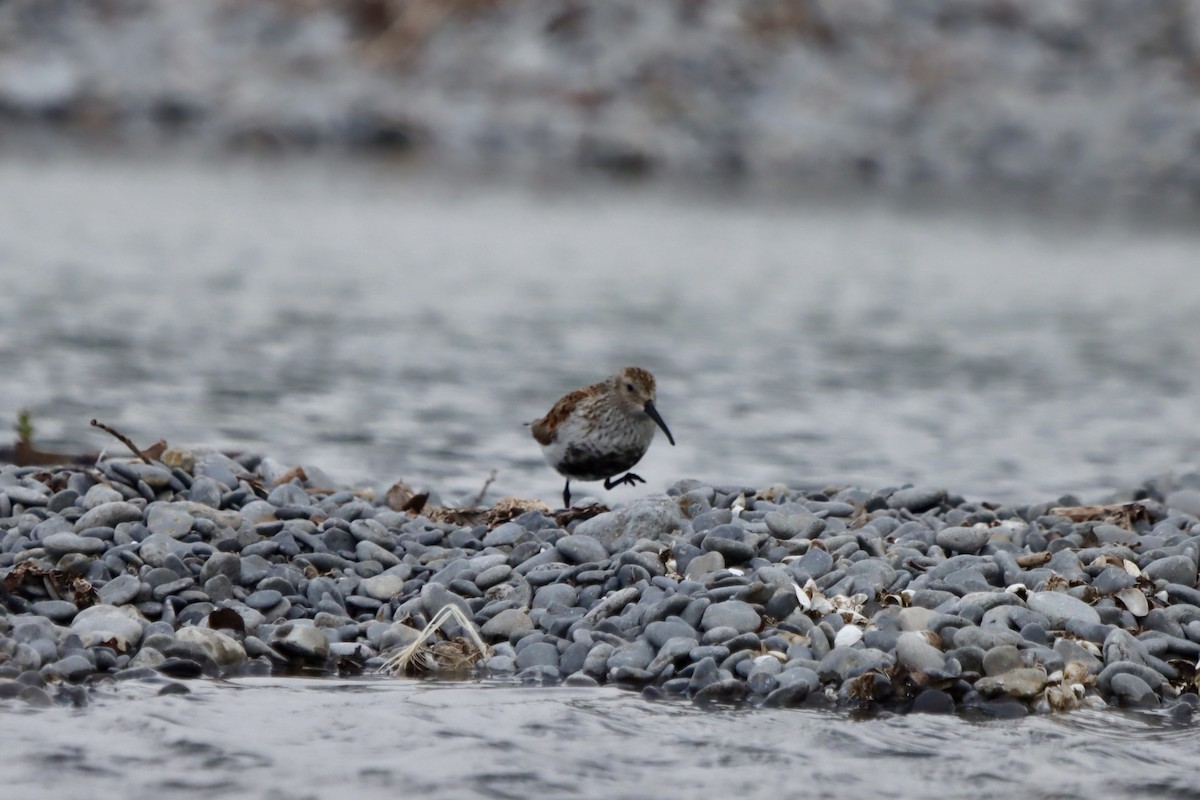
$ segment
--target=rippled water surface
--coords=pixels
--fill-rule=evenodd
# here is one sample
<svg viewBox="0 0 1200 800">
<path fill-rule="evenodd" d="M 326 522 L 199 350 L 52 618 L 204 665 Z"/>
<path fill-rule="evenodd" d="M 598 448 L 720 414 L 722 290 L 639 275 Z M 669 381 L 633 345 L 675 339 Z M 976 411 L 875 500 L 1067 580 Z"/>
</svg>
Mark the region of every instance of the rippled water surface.
<svg viewBox="0 0 1200 800">
<path fill-rule="evenodd" d="M 1197 730 L 1146 715 L 1094 712 L 1003 722 L 978 722 L 923 715 L 856 720 L 842 713 L 799 710 L 700 710 L 688 704 L 652 703 L 621 689 L 522 688 L 497 684 L 434 683 L 384 679 L 326 680 L 262 678 L 189 683 L 191 694 L 158 696 L 158 686 L 125 684 L 101 693 L 90 709 L 19 712 L 2 707 L 6 791 L 14 797 L 105 796 L 110 790 L 128 798 L 445 798 L 580 798 L 719 797 L 773 800 L 780 797 L 897 798 L 1183 798 L 1200 796 L 1195 785 Z"/>
<path fill-rule="evenodd" d="M 1200 239 L 1190 232 L 1095 220 L 1057 221 L 1024 214 L 901 210 L 889 205 L 694 195 L 675 189 L 494 184 L 434 178 L 383 165 L 8 159 L 0 162 L 0 421 L 30 408 L 42 443 L 80 451 L 113 445 L 86 425 L 97 416 L 147 444 L 156 440 L 261 452 L 322 467 L 336 479 L 386 484 L 397 478 L 438 488 L 449 501 L 473 496 L 492 468 L 499 471 L 490 498 L 513 493 L 555 501 L 561 488 L 522 427 L 562 394 L 632 362 L 652 368 L 659 380 L 659 406 L 680 444 L 657 443 L 638 469 L 656 492 L 683 476 L 738 483 L 839 480 L 882 486 L 921 481 L 991 500 L 1040 501 L 1071 491 L 1091 500 L 1162 471 L 1187 472 L 1200 460 Z M 130 683 L 102 690 L 84 711 L 0 706 L 6 797 L 128 797 L 837 797 L 992 798 L 1200 797 L 1195 785 L 1197 730 L 1148 716 L 1095 711 L 1001 723 L 919 716 L 858 719 L 834 711 L 699 710 L 687 704 L 652 704 L 629 692 L 379 680 L 276 679 L 190 682 L 191 694 L 157 696 L 158 686 Z"/>
<path fill-rule="evenodd" d="M 499 472 L 491 493 L 558 498 L 561 482 L 544 464 L 522 423 L 541 415 L 558 396 L 631 362 L 648 366 L 659 379 L 659 406 L 679 444 L 656 443 L 638 469 L 655 492 L 682 477 L 751 484 L 834 479 L 880 487 L 922 481 L 990 500 L 1039 501 L 1072 491 L 1088 499 L 1200 461 L 1200 236 L 1099 220 L 1043 221 L 1032 215 L 903 211 L 892 205 L 718 196 L 675 189 L 525 185 L 437 179 L 384 165 L 7 159 L 0 162 L 0 419 L 28 406 L 44 438 L 95 450 L 113 441 L 86 426 L 92 416 L 117 425 L 139 440 L 250 449 L 322 467 L 338 480 L 407 481 L 436 487 L 448 501 L 472 497 L 493 468 Z"/>
</svg>

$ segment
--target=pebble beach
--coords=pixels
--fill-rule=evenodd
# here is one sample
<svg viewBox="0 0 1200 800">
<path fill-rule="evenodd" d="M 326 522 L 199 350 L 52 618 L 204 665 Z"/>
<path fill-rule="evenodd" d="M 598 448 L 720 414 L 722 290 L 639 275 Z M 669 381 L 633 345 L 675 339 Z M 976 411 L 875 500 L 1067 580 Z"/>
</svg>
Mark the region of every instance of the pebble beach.
<svg viewBox="0 0 1200 800">
<path fill-rule="evenodd" d="M 267 674 L 372 675 L 447 605 L 457 606 L 481 633 L 491 651 L 464 675 L 481 675 L 522 684 L 618 685 L 653 699 L 695 703 L 945 712 L 1003 718 L 1093 706 L 1157 708 L 1186 719 L 1198 705 L 1195 678 L 1200 649 L 1200 491 L 1186 479 L 1150 481 L 1117 505 L 1081 507 L 1070 497 L 1025 506 L 970 502 L 943 489 L 909 486 L 871 491 L 844 487 L 714 486 L 688 480 L 608 510 L 587 498 L 558 513 L 535 501 L 506 498 L 474 510 L 421 505 L 401 483 L 381 492 L 332 488 L 320 470 L 294 468 L 269 458 L 167 450 L 162 462 L 108 457 L 88 467 L 4 467 L 0 472 L 0 696 L 35 706 L 87 703 L 93 687 L 124 679 L 162 681 L 166 692 L 179 678 Z"/>
</svg>

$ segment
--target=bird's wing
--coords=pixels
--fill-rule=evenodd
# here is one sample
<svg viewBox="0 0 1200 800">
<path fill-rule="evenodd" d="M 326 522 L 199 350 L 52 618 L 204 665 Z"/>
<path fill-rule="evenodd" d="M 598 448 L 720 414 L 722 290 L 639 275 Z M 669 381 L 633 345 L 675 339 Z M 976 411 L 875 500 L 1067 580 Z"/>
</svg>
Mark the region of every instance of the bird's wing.
<svg viewBox="0 0 1200 800">
<path fill-rule="evenodd" d="M 545 416 L 531 423 L 531 431 L 535 440 L 543 446 L 548 445 L 554 441 L 557 430 L 564 420 L 572 414 L 579 403 L 587 394 L 587 389 L 580 389 L 563 396 L 551 409 Z"/>
</svg>

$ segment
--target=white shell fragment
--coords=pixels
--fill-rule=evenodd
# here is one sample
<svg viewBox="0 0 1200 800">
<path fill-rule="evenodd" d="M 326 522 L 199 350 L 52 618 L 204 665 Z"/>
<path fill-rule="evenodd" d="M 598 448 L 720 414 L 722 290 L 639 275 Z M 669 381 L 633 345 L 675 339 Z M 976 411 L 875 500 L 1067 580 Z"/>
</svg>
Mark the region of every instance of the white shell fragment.
<svg viewBox="0 0 1200 800">
<path fill-rule="evenodd" d="M 1147 598 L 1143 592 L 1134 587 L 1129 587 L 1118 592 L 1115 596 L 1135 617 L 1143 617 L 1148 614 L 1149 608 Z"/>
<path fill-rule="evenodd" d="M 864 634 L 862 629 L 854 625 L 844 625 L 837 633 L 834 640 L 834 647 L 852 646 L 863 638 Z"/>
</svg>

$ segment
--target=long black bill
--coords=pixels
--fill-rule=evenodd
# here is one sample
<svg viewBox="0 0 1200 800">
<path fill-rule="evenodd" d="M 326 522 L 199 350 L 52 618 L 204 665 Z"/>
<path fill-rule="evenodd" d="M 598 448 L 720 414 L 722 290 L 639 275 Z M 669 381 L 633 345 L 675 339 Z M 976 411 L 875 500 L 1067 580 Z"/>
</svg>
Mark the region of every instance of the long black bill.
<svg viewBox="0 0 1200 800">
<path fill-rule="evenodd" d="M 652 402 L 648 402 L 643 406 L 646 413 L 663 431 L 666 435 L 671 445 L 674 446 L 675 444 L 673 437 L 666 424 L 660 416 Z"/>
</svg>

